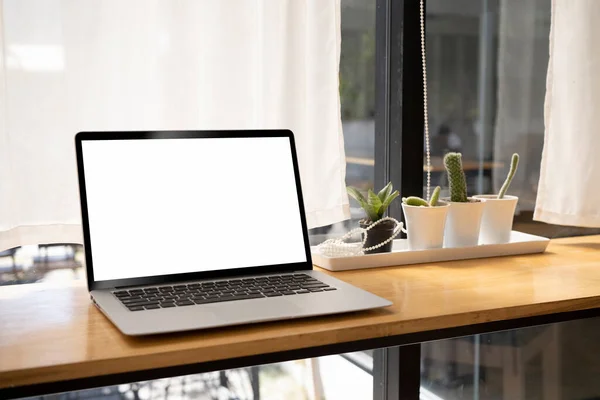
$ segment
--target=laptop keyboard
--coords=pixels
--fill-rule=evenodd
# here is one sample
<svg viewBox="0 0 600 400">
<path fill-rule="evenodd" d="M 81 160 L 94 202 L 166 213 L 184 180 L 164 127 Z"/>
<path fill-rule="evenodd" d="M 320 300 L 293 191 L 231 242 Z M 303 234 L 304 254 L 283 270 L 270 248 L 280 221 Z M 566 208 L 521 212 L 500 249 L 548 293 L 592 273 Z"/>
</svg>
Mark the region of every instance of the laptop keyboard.
<svg viewBox="0 0 600 400">
<path fill-rule="evenodd" d="M 112 293 L 131 311 L 138 311 L 165 308 L 181 307 L 221 302 L 294 295 L 337 290 L 335 288 L 323 283 L 316 279 L 305 274 L 286 274 L 253 278 L 249 278 L 201 282 L 168 286 L 160 286 L 126 290 L 117 290 Z"/>
</svg>

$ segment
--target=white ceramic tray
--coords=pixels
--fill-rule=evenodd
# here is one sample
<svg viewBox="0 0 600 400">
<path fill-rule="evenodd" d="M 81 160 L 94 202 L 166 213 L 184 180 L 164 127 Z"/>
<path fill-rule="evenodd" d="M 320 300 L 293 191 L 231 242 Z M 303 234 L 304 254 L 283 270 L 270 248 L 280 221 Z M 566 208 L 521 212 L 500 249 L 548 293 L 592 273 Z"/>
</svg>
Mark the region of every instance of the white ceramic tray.
<svg viewBox="0 0 600 400">
<path fill-rule="evenodd" d="M 337 271 L 361 269 L 424 263 L 480 258 L 539 253 L 544 252 L 550 240 L 547 238 L 528 234 L 512 230 L 510 242 L 505 244 L 480 245 L 472 247 L 451 248 L 411 251 L 407 249 L 407 239 L 398 239 L 393 241 L 392 252 L 349 257 L 327 257 L 320 254 L 315 246 L 311 247 L 313 263 L 318 266 L 333 271 Z"/>
</svg>

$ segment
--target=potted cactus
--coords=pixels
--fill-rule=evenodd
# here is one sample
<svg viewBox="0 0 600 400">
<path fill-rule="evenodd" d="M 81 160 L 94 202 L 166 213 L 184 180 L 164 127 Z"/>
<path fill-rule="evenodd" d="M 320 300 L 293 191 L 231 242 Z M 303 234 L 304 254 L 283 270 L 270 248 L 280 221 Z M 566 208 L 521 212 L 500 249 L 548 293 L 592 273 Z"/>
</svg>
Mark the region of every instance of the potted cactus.
<svg viewBox="0 0 600 400">
<path fill-rule="evenodd" d="M 393 187 L 390 181 L 381 191 L 375 194 L 370 188 L 366 197 L 356 188 L 349 186 L 347 189 L 348 194 L 358 202 L 365 212 L 367 217 L 359 222 L 361 228 L 367 228 L 372 224 L 382 219 L 391 202 L 400 195 L 398 191 L 393 191 Z M 367 248 L 380 244 L 389 239 L 394 233 L 396 229 L 396 225 L 394 221 L 386 220 L 374 226 L 369 230 L 364 247 Z M 366 254 L 390 252 L 392 248 L 392 241 L 379 248 L 365 252 Z"/>
<path fill-rule="evenodd" d="M 512 155 L 509 173 L 498 194 L 486 195 L 478 195 L 474 197 L 483 201 L 485 205 L 482 217 L 480 237 L 481 244 L 495 244 L 508 243 L 510 239 L 512 228 L 515 209 L 518 201 L 518 197 L 506 195 L 506 193 L 511 184 L 518 167 L 519 159 L 519 155 L 516 153 Z"/>
<path fill-rule="evenodd" d="M 459 153 L 448 153 L 444 158 L 444 165 L 447 172 L 450 192 L 450 198 L 444 200 L 448 201 L 450 205 L 445 227 L 444 240 L 444 247 L 461 247 L 474 246 L 478 245 L 482 212 L 483 214 L 484 204 L 481 200 L 468 197 L 466 179 L 462 165 L 462 155 Z"/>
<path fill-rule="evenodd" d="M 408 246 L 409 250 L 421 250 L 439 248 L 443 247 L 444 232 L 447 214 L 449 207 L 448 203 L 439 201 L 440 189 L 439 186 L 434 189 L 429 202 L 419 197 L 413 197 L 403 198 L 402 205 L 404 215 L 407 228 Z"/>
</svg>

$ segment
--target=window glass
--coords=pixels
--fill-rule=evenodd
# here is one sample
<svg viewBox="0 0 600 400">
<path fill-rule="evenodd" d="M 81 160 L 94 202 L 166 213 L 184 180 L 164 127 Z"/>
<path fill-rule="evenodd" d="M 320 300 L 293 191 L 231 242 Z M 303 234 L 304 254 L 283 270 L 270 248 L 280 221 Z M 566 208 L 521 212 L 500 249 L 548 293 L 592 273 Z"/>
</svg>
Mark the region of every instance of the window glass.
<svg viewBox="0 0 600 400">
<path fill-rule="evenodd" d="M 427 2 L 426 30 L 428 91 L 432 165 L 432 185 L 441 185 L 443 197 L 448 195 L 448 184 L 442 161 L 444 154 L 451 151 L 463 153 L 463 167 L 466 173 L 469 195 L 497 193 L 508 174 L 512 153 L 520 153 L 519 167 L 507 194 L 519 197 L 514 222 L 514 230 L 550 237 L 556 237 L 595 233 L 600 230 L 554 226 L 532 221 L 537 192 L 544 135 L 544 104 L 548 58 L 551 0 L 514 1 L 460 0 L 460 7 L 454 2 L 432 0 Z"/>
<path fill-rule="evenodd" d="M 497 193 L 506 176 L 511 156 L 515 152 L 520 154 L 519 168 L 508 193 L 519 197 L 513 229 L 550 238 L 595 233 L 599 230 L 549 225 L 533 221 L 533 211 L 536 199 L 544 132 L 543 114 L 548 58 L 551 0 L 514 1 L 466 0 L 457 1 L 427 0 L 427 66 L 432 158 L 432 185 L 441 185 L 447 195 L 447 179 L 442 166 L 442 157 L 449 151 L 462 151 L 469 195 Z M 600 389 L 592 376 L 599 368 L 597 360 L 588 355 L 596 353 L 594 337 L 599 321 L 594 319 L 426 343 L 422 344 L 422 361 L 421 386 L 440 399 L 584 399 L 599 398 Z"/>
<path fill-rule="evenodd" d="M 374 187 L 375 90 L 375 0 L 341 0 L 341 33 L 340 74 L 339 79 L 340 85 L 341 113 L 347 165 L 346 174 L 346 183 L 365 191 Z M 310 230 L 310 240 L 313 245 L 333 236 L 338 236 L 359 225 L 357 221 L 365 215 L 356 202 L 351 199 L 351 220 Z"/>
<path fill-rule="evenodd" d="M 599 352 L 597 333 L 600 328 L 600 318 L 594 318 L 568 322 L 425 343 L 421 344 L 421 387 L 440 399 L 512 400 L 517 399 L 597 399 L 600 395 L 600 382 L 597 378 L 600 368 L 600 363 L 596 356 Z"/>
<path fill-rule="evenodd" d="M 54 282 L 85 281 L 84 255 L 82 246 L 78 244 L 43 244 L 35 246 L 27 246 L 19 247 L 0 252 L 0 286 L 7 285 L 48 282 Z"/>
<path fill-rule="evenodd" d="M 193 399 L 206 400 L 214 399 L 227 400 L 296 400 L 353 399 L 368 400 L 373 398 L 373 374 L 368 368 L 372 368 L 372 358 L 369 365 L 369 355 L 364 356 L 365 360 L 356 361 L 355 353 L 344 354 L 236 369 L 124 384 L 61 394 L 36 397 L 29 400 L 109 399 L 120 400 L 138 399 L 143 400 L 162 400 L 166 399 L 189 400 Z"/>
</svg>

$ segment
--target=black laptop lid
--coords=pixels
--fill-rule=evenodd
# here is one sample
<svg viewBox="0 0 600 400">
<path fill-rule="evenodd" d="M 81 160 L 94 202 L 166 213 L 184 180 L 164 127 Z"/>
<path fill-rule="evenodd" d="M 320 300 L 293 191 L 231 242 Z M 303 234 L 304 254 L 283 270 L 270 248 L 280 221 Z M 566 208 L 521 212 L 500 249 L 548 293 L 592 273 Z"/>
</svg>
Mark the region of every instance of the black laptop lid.
<svg viewBox="0 0 600 400">
<path fill-rule="evenodd" d="M 270 131 L 82 132 L 76 135 L 76 143 L 88 284 L 89 290 L 124 286 L 164 283 L 194 279 L 311 269 L 312 265 L 294 141 L 291 131 Z"/>
</svg>

